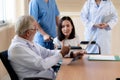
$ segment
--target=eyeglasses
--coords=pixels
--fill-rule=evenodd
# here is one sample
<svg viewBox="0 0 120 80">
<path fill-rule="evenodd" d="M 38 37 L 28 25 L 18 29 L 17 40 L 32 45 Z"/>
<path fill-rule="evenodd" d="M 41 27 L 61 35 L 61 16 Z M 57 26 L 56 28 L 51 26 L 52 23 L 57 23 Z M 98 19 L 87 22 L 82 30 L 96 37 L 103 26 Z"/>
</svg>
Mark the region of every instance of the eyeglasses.
<svg viewBox="0 0 120 80">
<path fill-rule="evenodd" d="M 39 29 L 36 28 L 34 29 L 29 29 L 24 32 L 26 32 L 30 30 L 37 31 Z"/>
<path fill-rule="evenodd" d="M 34 29 L 29 29 L 27 30 L 32 30 L 37 31 L 39 29 L 36 28 Z"/>
</svg>

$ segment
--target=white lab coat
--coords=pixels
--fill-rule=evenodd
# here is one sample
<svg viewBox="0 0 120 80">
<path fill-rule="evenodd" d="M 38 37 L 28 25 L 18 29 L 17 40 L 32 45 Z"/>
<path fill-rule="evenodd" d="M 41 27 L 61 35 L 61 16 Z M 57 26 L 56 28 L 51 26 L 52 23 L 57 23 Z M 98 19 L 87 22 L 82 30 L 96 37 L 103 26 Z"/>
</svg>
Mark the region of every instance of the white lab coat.
<svg viewBox="0 0 120 80">
<path fill-rule="evenodd" d="M 44 77 L 51 78 L 55 79 L 54 71 L 51 68 L 52 66 L 56 64 L 61 60 L 62 60 L 62 55 L 58 52 L 60 51 L 54 50 L 49 50 L 42 47 L 34 43 L 35 44 L 32 44 L 28 41 L 24 39 L 19 37 L 20 36 L 15 36 L 8 50 L 8 59 L 10 60 L 11 64 L 12 65 L 20 80 L 23 80 L 23 78 L 28 77 Z"/>
<path fill-rule="evenodd" d="M 111 38 L 110 40 L 111 36 L 111 31 L 113 27 L 114 27 L 118 20 L 117 12 L 116 11 L 111 1 L 109 0 L 105 1 L 101 0 L 99 7 L 96 4 L 95 0 L 87 0 L 84 5 L 81 11 L 80 16 L 83 23 L 85 27 L 85 40 L 88 40 L 89 41 L 92 35 L 94 35 L 93 40 L 94 40 L 100 45 L 101 49 L 101 53 L 104 54 L 110 53 L 110 52 L 111 48 L 110 50 Z M 93 45 L 92 45 L 88 47 L 87 52 L 90 53 L 98 53 L 98 49 L 97 46 Z M 92 26 L 95 24 L 103 23 L 104 22 L 106 23 L 110 26 L 104 29 L 100 29 Z"/>
</svg>

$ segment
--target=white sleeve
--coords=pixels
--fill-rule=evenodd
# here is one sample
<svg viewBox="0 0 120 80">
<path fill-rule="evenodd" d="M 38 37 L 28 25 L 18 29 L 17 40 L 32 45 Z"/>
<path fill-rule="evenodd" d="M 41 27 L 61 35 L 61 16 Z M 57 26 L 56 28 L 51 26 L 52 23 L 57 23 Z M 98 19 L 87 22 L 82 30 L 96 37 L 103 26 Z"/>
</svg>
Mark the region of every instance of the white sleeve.
<svg viewBox="0 0 120 80">
<path fill-rule="evenodd" d="M 93 22 L 88 20 L 90 12 L 89 10 L 90 8 L 90 0 L 87 0 L 84 5 L 80 13 L 80 18 L 82 22 L 85 27 L 89 27 L 87 26 L 92 27 L 90 29 L 93 27 L 94 23 Z"/>
<path fill-rule="evenodd" d="M 108 23 L 108 24 L 111 30 L 114 26 L 115 26 L 118 21 L 118 15 L 116 10 L 113 4 L 112 5 L 112 1 L 110 6 L 111 8 L 111 12 L 113 15 L 113 16 L 109 22 Z"/>
<path fill-rule="evenodd" d="M 58 52 L 60 51 L 54 51 L 55 54 L 52 56 L 48 57 L 44 59 L 39 55 L 38 55 L 30 49 L 26 47 L 22 46 L 16 46 L 18 47 L 14 47 L 14 48 L 10 50 L 10 54 L 9 59 L 13 62 L 24 66 L 35 70 L 42 70 L 50 68 L 57 63 L 62 59 L 62 55 Z M 48 51 L 47 52 L 45 51 L 40 51 L 43 52 L 46 54 Z"/>
</svg>

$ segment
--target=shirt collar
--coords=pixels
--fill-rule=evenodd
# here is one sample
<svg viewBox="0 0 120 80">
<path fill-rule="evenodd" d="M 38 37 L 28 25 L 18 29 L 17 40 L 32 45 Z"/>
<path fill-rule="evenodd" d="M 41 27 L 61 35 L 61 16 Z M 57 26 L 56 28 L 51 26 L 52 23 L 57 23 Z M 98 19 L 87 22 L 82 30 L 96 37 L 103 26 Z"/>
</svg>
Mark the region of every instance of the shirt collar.
<svg viewBox="0 0 120 80">
<path fill-rule="evenodd" d="M 34 46 L 34 43 L 31 42 L 17 35 L 16 34 L 13 40 L 14 41 L 21 42 L 25 44 L 30 44 L 28 45 Z"/>
</svg>

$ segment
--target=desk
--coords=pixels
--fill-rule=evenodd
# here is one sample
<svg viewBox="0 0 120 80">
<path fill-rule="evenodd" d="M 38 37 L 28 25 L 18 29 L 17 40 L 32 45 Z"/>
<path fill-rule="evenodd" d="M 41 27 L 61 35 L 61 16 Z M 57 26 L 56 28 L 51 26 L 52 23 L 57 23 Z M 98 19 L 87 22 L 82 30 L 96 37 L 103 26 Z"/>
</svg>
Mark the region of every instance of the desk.
<svg viewBox="0 0 120 80">
<path fill-rule="evenodd" d="M 61 67 L 57 75 L 57 76 L 56 80 L 114 80 L 118 77 L 120 77 L 120 61 L 88 61 L 87 59 L 88 55 L 83 56 L 83 59 L 79 60 L 78 60 L 69 65 L 68 64 L 70 61 L 70 59 L 64 59 Z"/>
</svg>

